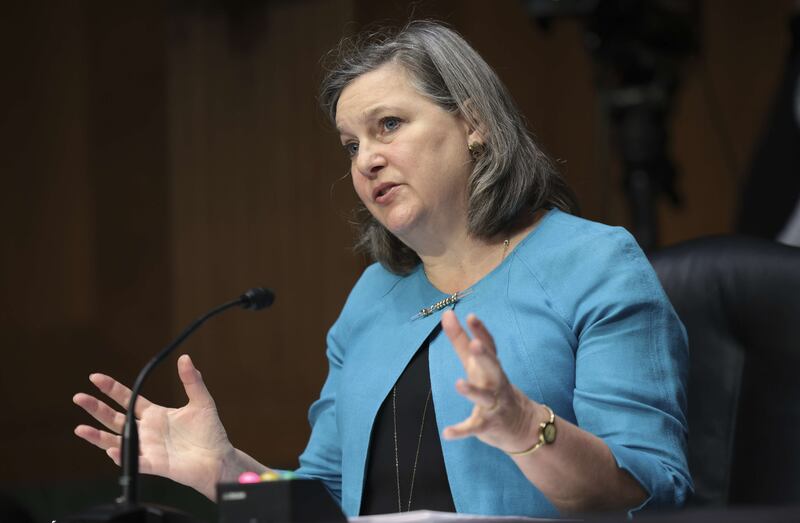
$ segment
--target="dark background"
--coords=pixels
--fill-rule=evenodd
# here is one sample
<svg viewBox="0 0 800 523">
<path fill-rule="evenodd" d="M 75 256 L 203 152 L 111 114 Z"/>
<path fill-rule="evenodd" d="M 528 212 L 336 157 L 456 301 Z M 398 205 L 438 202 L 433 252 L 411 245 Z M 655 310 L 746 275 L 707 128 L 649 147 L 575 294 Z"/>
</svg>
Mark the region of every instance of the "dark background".
<svg viewBox="0 0 800 523">
<path fill-rule="evenodd" d="M 143 364 L 194 316 L 258 283 L 274 288 L 278 297 L 274 309 L 255 315 L 241 311 L 216 319 L 182 348 L 192 354 L 217 402 L 234 444 L 273 467 L 293 467 L 309 433 L 305 410 L 315 398 L 325 375 L 324 336 L 366 261 L 352 253 L 348 212 L 354 201 L 344 153 L 315 101 L 322 55 L 342 37 L 372 22 L 430 16 L 450 23 L 470 41 L 505 81 L 537 136 L 577 192 L 585 217 L 611 224 L 629 225 L 619 165 L 598 100 L 580 21 L 557 20 L 545 32 L 516 0 L 418 1 L 324 0 L 219 2 L 56 0 L 5 4 L 0 19 L 0 223 L 3 245 L 0 275 L 0 344 L 5 358 L 0 373 L 0 488 L 23 498 L 42 519 L 113 498 L 117 470 L 105 454 L 73 436 L 72 427 L 89 419 L 70 403 L 73 393 L 91 390 L 87 374 L 100 370 L 130 383 Z M 684 207 L 659 207 L 663 244 L 733 229 L 740 187 L 781 73 L 789 42 L 788 22 L 792 1 L 708 0 L 700 3 L 700 52 L 686 62 L 671 121 L 673 159 L 683 172 L 677 183 Z M 185 401 L 172 358 L 146 383 L 146 397 L 176 407 Z M 209 511 L 209 505 L 179 490 L 167 500 L 185 499 L 191 510 Z M 158 482 L 145 494 L 158 496 L 172 488 Z"/>
</svg>

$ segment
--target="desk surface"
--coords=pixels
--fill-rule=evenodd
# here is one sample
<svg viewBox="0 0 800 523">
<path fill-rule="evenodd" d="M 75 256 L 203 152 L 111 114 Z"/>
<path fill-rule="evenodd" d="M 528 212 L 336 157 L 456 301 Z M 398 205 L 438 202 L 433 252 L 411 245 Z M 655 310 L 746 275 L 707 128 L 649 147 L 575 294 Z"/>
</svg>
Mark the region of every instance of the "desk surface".
<svg viewBox="0 0 800 523">
<path fill-rule="evenodd" d="M 736 507 L 705 509 L 686 509 L 677 511 L 646 513 L 638 514 L 633 521 L 649 523 L 698 523 L 713 522 L 740 523 L 800 523 L 800 505 L 794 506 L 770 507 Z M 570 519 L 557 519 L 514 517 L 496 517 L 426 511 L 414 511 L 404 513 L 357 517 L 349 519 L 350 523 L 530 523 L 546 521 L 600 523 L 628 523 L 632 521 L 623 514 L 588 515 Z"/>
</svg>

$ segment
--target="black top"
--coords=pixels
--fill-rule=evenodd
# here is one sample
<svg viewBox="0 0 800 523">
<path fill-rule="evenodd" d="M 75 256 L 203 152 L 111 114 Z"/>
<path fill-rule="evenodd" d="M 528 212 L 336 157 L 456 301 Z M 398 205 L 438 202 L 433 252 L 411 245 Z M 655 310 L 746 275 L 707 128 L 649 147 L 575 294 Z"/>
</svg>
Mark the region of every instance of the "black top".
<svg viewBox="0 0 800 523">
<path fill-rule="evenodd" d="M 429 341 L 425 341 L 396 383 L 395 409 L 393 409 L 393 394 L 391 390 L 381 406 L 374 423 L 369 451 L 360 515 L 388 513 L 409 510 L 409 493 L 413 474 L 414 478 L 410 510 L 433 510 L 455 512 L 454 506 L 445 468 L 432 397 L 428 399 L 430 388 L 430 377 L 428 367 Z M 398 479 L 395 450 L 395 418 L 397 439 L 397 461 L 399 465 L 400 502 L 402 509 L 398 511 Z M 423 411 L 426 412 L 420 440 Z M 416 457 L 416 474 L 413 468 Z M 418 458 L 416 455 L 419 442 Z"/>
</svg>

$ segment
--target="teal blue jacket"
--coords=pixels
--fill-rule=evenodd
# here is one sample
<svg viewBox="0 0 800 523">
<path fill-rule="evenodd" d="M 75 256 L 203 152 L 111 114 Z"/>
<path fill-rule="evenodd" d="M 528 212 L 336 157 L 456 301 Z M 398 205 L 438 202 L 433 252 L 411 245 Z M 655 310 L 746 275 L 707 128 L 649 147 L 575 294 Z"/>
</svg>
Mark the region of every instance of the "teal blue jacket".
<svg viewBox="0 0 800 523">
<path fill-rule="evenodd" d="M 481 318 L 495 338 L 501 363 L 511 382 L 536 401 L 547 404 L 559 416 L 604 439 L 620 467 L 630 472 L 650 495 L 643 505 L 680 506 L 692 487 L 687 465 L 686 383 L 688 358 L 685 332 L 646 258 L 628 232 L 551 210 L 498 267 L 473 286 L 453 308 L 462 321 L 470 311 Z M 355 285 L 326 342 L 329 373 L 318 400 L 310 407 L 311 438 L 300 459 L 299 475 L 323 480 L 349 517 L 359 513 L 372 426 L 379 407 L 417 349 L 439 323 L 441 312 L 415 319 L 417 311 L 447 297 L 431 285 L 421 267 L 406 276 L 396 276 L 377 264 L 370 266 Z M 455 507 L 460 513 L 557 517 L 557 510 L 503 452 L 472 438 L 453 441 L 441 440 L 445 464 Z M 441 332 L 430 341 L 429 360 L 433 402 L 440 431 L 468 417 L 473 405 L 455 391 L 454 384 L 465 372 L 447 337 Z"/>
</svg>

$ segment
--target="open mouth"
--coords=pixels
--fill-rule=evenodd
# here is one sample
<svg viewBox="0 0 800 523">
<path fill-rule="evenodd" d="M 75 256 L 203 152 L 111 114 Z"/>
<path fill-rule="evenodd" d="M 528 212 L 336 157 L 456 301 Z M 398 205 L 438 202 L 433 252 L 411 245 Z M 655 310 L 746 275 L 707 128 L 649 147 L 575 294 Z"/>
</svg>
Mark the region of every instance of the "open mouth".
<svg viewBox="0 0 800 523">
<path fill-rule="evenodd" d="M 393 183 L 384 183 L 377 187 L 373 192 L 373 198 L 375 201 L 379 201 L 388 195 L 397 185 Z"/>
</svg>

